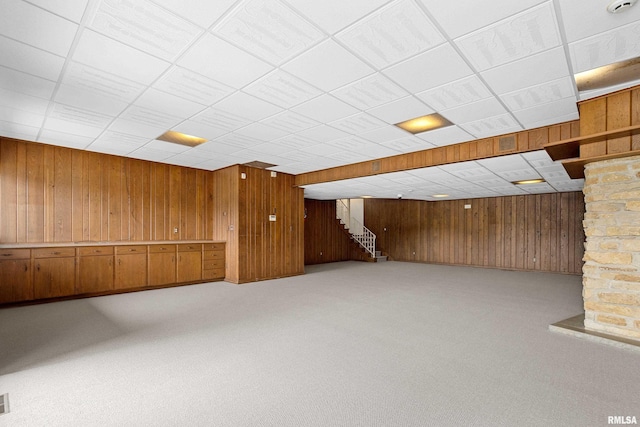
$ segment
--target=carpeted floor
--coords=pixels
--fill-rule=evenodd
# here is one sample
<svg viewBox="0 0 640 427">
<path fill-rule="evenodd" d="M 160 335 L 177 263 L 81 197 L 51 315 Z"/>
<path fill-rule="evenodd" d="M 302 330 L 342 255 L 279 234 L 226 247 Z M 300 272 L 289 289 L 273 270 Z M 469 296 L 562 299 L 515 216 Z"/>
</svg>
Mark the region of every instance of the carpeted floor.
<svg viewBox="0 0 640 427">
<path fill-rule="evenodd" d="M 581 277 L 393 262 L 379 264 L 347 262 L 308 267 L 304 276 L 237 286 L 222 282 L 0 310 L 0 394 L 9 393 L 10 413 L 0 416 L 0 426 L 543 426 L 605 426 L 609 416 L 640 416 L 640 359 L 637 353 L 548 332 L 548 325 L 581 312 Z"/>
</svg>

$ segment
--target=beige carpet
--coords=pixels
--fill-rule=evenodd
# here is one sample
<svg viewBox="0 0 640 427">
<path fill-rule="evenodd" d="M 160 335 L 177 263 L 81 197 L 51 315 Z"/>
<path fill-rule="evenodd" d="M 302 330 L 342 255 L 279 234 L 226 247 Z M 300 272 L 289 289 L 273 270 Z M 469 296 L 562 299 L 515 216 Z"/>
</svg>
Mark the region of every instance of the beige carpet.
<svg viewBox="0 0 640 427">
<path fill-rule="evenodd" d="M 9 393 L 11 413 L 0 416 L 0 426 L 543 426 L 605 426 L 609 415 L 640 416 L 640 363 L 639 354 L 548 332 L 549 324 L 581 312 L 581 278 L 572 276 L 392 262 L 378 264 L 347 262 L 308 267 L 304 276 L 238 286 L 222 282 L 34 306 L 0 310 L 0 394 Z"/>
</svg>

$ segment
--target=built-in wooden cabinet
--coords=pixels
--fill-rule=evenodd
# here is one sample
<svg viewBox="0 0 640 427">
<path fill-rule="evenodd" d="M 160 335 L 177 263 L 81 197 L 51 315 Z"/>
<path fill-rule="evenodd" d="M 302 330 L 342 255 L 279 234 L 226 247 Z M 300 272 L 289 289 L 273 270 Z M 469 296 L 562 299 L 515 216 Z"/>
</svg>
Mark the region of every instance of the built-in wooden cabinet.
<svg viewBox="0 0 640 427">
<path fill-rule="evenodd" d="M 202 268 L 203 279 L 213 279 L 225 275 L 225 245 L 221 243 L 213 243 L 211 244 L 204 244 L 203 251 L 203 270 Z"/>
<path fill-rule="evenodd" d="M 143 245 L 137 245 L 133 246 L 115 246 L 116 259 L 115 264 L 114 289 L 125 289 L 136 288 L 148 285 L 147 264 L 147 246 Z"/>
<path fill-rule="evenodd" d="M 153 245 L 149 247 L 149 262 L 148 266 L 149 272 L 149 285 L 152 286 L 164 285 L 176 282 L 176 249 L 175 245 Z"/>
<path fill-rule="evenodd" d="M 76 248 L 68 247 L 60 248 L 40 248 L 31 250 L 33 267 L 34 272 L 33 277 L 34 299 L 43 299 L 67 296 L 75 294 L 76 272 Z"/>
<path fill-rule="evenodd" d="M 8 303 L 17 301 L 33 299 L 33 288 L 31 274 L 30 251 L 27 249 L 4 249 L 0 251 L 0 303 Z"/>
<path fill-rule="evenodd" d="M 180 282 L 201 281 L 202 277 L 202 244 L 179 244 L 177 247 L 177 260 L 177 281 Z"/>
<path fill-rule="evenodd" d="M 77 249 L 78 261 L 78 277 L 76 285 L 76 294 L 103 292 L 113 290 L 114 276 L 114 261 L 113 257 L 114 253 L 114 246 L 101 246 L 99 247 L 81 247 Z"/>
<path fill-rule="evenodd" d="M 39 300 L 80 295 L 85 296 L 167 286 L 225 279 L 225 243 L 196 242 L 192 243 L 102 244 L 98 245 L 58 245 L 54 247 L 0 247 L 0 304 Z"/>
</svg>

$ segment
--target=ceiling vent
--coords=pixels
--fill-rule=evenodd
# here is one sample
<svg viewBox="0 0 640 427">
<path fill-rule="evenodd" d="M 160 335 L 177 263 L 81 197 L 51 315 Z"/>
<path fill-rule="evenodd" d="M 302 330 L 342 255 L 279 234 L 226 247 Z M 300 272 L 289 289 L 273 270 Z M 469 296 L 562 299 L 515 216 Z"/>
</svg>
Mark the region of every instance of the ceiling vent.
<svg viewBox="0 0 640 427">
<path fill-rule="evenodd" d="M 632 7 L 636 2 L 638 0 L 614 0 L 607 6 L 607 10 L 611 13 L 620 13 L 625 11 Z"/>
</svg>

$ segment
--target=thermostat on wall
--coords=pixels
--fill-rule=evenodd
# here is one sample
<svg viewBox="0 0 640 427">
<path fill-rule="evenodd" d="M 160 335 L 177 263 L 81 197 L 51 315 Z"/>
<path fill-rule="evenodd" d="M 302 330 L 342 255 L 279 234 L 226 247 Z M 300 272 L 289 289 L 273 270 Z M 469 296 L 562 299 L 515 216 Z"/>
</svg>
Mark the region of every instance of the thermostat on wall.
<svg viewBox="0 0 640 427">
<path fill-rule="evenodd" d="M 269 221 L 274 222 L 276 221 L 276 215 L 269 215 Z"/>
</svg>

